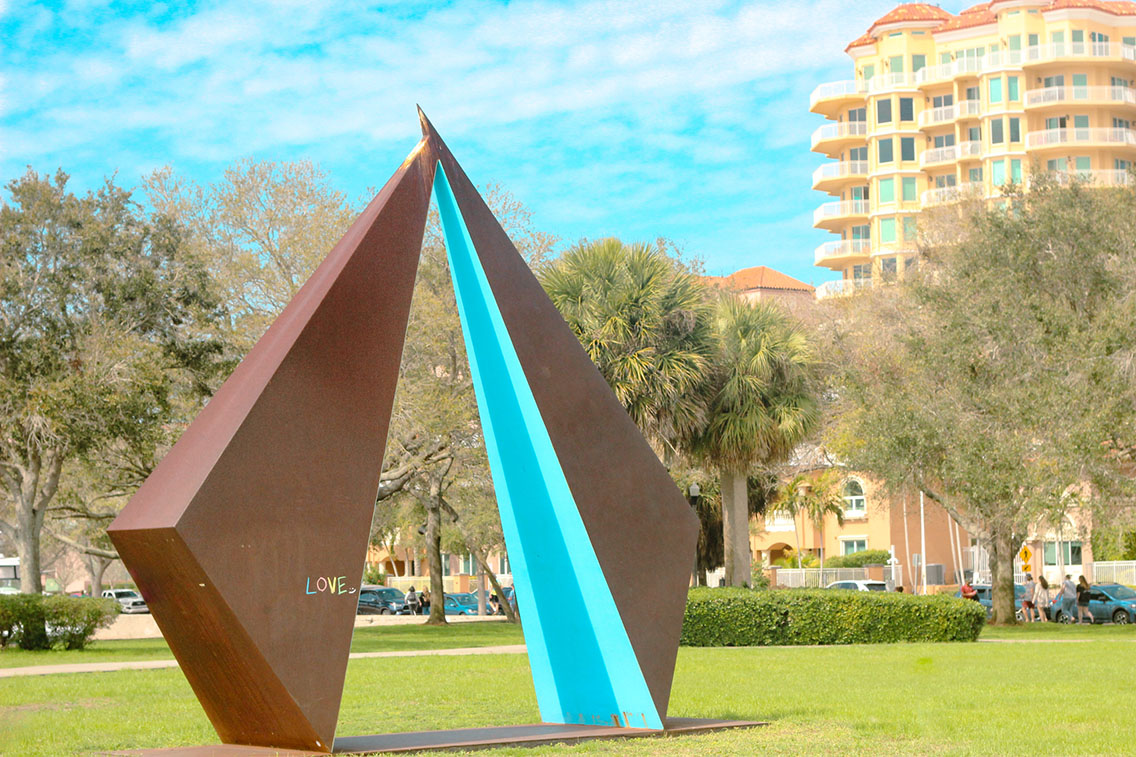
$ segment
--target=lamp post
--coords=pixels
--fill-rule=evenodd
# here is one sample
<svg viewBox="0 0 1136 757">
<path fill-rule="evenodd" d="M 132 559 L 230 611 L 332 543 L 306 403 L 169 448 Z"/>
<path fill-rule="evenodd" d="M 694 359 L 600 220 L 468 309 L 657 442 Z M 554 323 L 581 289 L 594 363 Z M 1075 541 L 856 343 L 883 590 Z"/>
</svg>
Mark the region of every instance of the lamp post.
<svg viewBox="0 0 1136 757">
<path fill-rule="evenodd" d="M 688 498 L 691 506 L 697 517 L 698 513 L 698 503 L 701 493 L 699 483 L 695 482 L 689 485 L 688 490 Z M 698 547 L 696 543 L 693 567 L 692 571 L 691 586 L 699 586 L 699 562 Z M 700 530 L 701 528 L 701 518 L 699 517 Z"/>
</svg>

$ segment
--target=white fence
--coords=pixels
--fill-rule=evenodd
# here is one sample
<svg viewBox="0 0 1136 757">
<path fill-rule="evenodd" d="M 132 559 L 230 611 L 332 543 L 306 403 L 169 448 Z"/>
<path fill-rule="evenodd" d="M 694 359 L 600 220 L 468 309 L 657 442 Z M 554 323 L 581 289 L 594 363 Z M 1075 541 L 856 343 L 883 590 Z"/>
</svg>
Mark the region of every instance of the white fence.
<svg viewBox="0 0 1136 757">
<path fill-rule="evenodd" d="M 867 568 L 814 568 L 794 569 L 778 568 L 776 572 L 776 585 L 793 588 L 816 588 L 826 586 L 832 582 L 850 580 L 866 580 L 868 576 Z"/>
<path fill-rule="evenodd" d="M 1136 561 L 1097 561 L 1092 565 L 1093 583 L 1116 583 L 1130 585 L 1136 585 Z"/>
</svg>

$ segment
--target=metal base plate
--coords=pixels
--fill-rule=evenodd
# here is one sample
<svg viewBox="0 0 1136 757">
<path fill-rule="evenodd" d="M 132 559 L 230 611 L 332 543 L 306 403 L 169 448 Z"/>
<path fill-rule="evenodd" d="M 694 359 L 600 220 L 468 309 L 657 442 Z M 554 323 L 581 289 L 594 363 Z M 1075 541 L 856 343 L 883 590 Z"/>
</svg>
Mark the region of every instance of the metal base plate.
<svg viewBox="0 0 1136 757">
<path fill-rule="evenodd" d="M 532 746 L 555 743 L 572 743 L 586 740 L 667 736 L 766 725 L 762 722 L 685 718 L 668 718 L 664 731 L 606 726 L 552 724 L 548 723 L 385 734 L 335 738 L 334 754 L 356 755 L 384 753 L 410 753 L 422 751 L 454 749 L 476 749 L 509 746 Z M 163 757 L 311 757 L 324 753 L 235 745 L 180 747 L 161 749 L 102 752 L 107 755 L 138 757 L 142 755 L 159 755 Z"/>
</svg>

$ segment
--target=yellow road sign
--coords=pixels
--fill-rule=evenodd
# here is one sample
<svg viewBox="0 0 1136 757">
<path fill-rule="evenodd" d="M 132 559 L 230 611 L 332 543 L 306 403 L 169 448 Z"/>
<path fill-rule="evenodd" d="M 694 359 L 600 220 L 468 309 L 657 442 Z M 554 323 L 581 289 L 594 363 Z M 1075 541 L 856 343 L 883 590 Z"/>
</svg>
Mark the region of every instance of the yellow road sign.
<svg viewBox="0 0 1136 757">
<path fill-rule="evenodd" d="M 1023 545 L 1018 555 L 1021 561 L 1025 565 L 1029 565 L 1030 561 L 1032 557 L 1032 552 L 1027 545 Z"/>
</svg>

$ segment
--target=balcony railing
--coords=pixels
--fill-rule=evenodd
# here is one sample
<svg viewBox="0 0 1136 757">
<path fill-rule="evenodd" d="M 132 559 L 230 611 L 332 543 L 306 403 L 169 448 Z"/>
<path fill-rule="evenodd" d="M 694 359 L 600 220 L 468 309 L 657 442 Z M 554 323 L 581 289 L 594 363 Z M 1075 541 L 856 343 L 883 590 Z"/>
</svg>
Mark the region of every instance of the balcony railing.
<svg viewBox="0 0 1136 757">
<path fill-rule="evenodd" d="M 872 287 L 872 281 L 869 277 L 860 279 L 846 279 L 824 282 L 816 288 L 816 294 L 819 300 L 828 297 L 846 295 Z"/>
<path fill-rule="evenodd" d="M 1061 144 L 1074 143 L 1119 144 L 1136 146 L 1136 132 L 1128 128 L 1075 128 L 1059 128 L 1032 132 L 1026 135 L 1026 148 L 1035 148 Z"/>
<path fill-rule="evenodd" d="M 966 141 L 957 144 L 959 159 L 971 157 L 977 157 L 981 156 L 983 149 L 982 141 Z"/>
<path fill-rule="evenodd" d="M 868 161 L 841 161 L 839 162 L 827 162 L 818 167 L 813 174 L 813 185 L 817 184 L 824 180 L 867 175 L 868 169 Z"/>
<path fill-rule="evenodd" d="M 980 196 L 984 190 L 984 185 L 980 182 L 968 182 L 959 185 L 932 189 L 922 193 L 921 201 L 924 206 L 936 205 L 958 201 L 967 197 Z"/>
<path fill-rule="evenodd" d="M 1056 86 L 1026 91 L 1025 105 L 1032 106 L 1050 103 L 1060 103 L 1080 101 L 1100 101 L 1121 104 L 1129 104 L 1136 105 L 1136 90 L 1125 86 Z"/>
<path fill-rule="evenodd" d="M 863 121 L 854 121 L 825 124 L 814 131 L 812 135 L 812 147 L 815 148 L 819 143 L 830 140 L 851 137 L 865 136 L 867 132 L 867 123 Z"/>
<path fill-rule="evenodd" d="M 845 200 L 825 203 L 818 207 L 814 213 L 814 225 L 828 219 L 849 216 L 866 216 L 869 212 L 869 200 Z"/>
<path fill-rule="evenodd" d="M 912 89 L 916 87 L 917 74 L 905 72 L 897 72 L 893 73 L 886 73 L 877 75 L 868 81 L 868 93 L 878 93 L 892 91 L 898 89 Z"/>
<path fill-rule="evenodd" d="M 867 92 L 867 83 L 861 80 L 847 80 L 819 84 L 812 92 L 810 98 L 810 109 L 820 102 L 828 99 L 860 96 Z"/>
<path fill-rule="evenodd" d="M 925 110 L 920 114 L 918 122 L 920 126 L 927 126 L 944 123 L 954 120 L 957 116 L 957 110 L 955 105 L 947 105 Z"/>
<path fill-rule="evenodd" d="M 970 116 L 977 116 L 981 115 L 981 100 L 962 100 L 957 104 L 956 108 L 958 112 L 956 117 L 960 118 Z"/>
<path fill-rule="evenodd" d="M 814 263 L 818 264 L 823 260 L 830 258 L 871 254 L 871 240 L 862 239 L 855 240 L 839 240 L 823 243 L 816 248 L 814 255 Z"/>
<path fill-rule="evenodd" d="M 921 85 L 938 81 L 949 80 L 961 75 L 973 75 L 1001 69 L 1017 67 L 1028 64 L 1042 63 L 1056 59 L 1074 57 L 1136 61 L 1136 47 L 1124 44 L 1091 41 L 1053 43 L 1031 46 L 1022 50 L 1006 50 L 990 53 L 980 57 L 967 57 L 921 69 L 915 76 L 916 83 Z"/>
<path fill-rule="evenodd" d="M 1066 171 L 1055 172 L 1054 177 L 1058 183 L 1065 185 L 1078 181 L 1099 186 L 1127 186 L 1132 183 L 1131 176 L 1126 170 L 1104 169 L 1100 170 Z"/>
<path fill-rule="evenodd" d="M 925 166 L 932 164 L 957 160 L 959 155 L 959 150 L 957 144 L 925 150 L 922 154 L 921 159 L 921 165 Z"/>
</svg>

